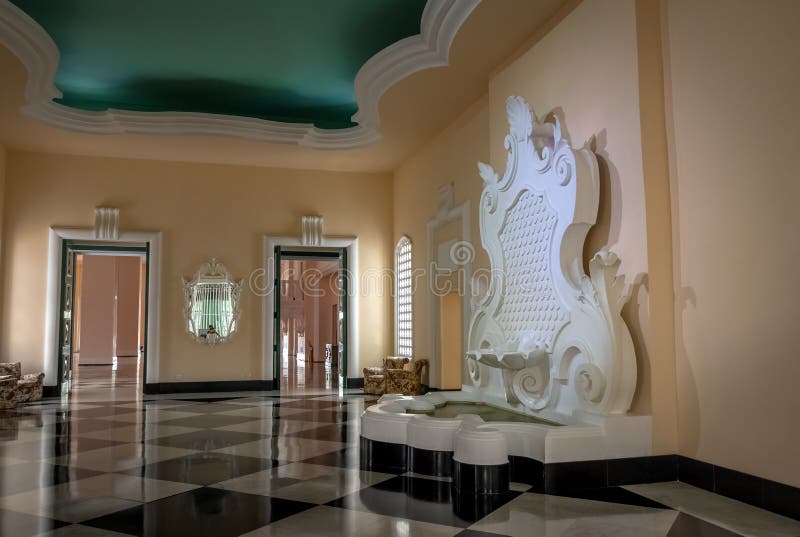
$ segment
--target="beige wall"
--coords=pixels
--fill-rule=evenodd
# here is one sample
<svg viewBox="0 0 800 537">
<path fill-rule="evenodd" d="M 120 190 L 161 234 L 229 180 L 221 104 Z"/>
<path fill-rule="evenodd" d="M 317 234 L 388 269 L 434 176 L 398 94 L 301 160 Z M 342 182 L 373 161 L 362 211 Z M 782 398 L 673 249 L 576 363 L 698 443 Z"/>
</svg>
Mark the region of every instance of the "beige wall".
<svg viewBox="0 0 800 537">
<path fill-rule="evenodd" d="M 477 160 L 488 161 L 488 109 L 486 99 L 481 99 L 462 114 L 459 119 L 423 147 L 399 167 L 394 176 L 394 246 L 402 235 L 407 235 L 412 240 L 412 265 L 421 275 L 427 264 L 427 223 L 435 216 L 437 205 L 437 189 L 448 182 L 454 184 L 455 206 L 471 199 L 472 209 L 472 237 L 476 250 L 475 267 L 488 267 L 488 259 L 480 244 L 477 211 L 482 185 L 476 166 Z M 426 276 L 421 276 L 416 279 L 413 308 L 414 338 L 414 355 L 431 359 L 429 376 L 431 386 L 440 387 L 440 368 L 435 356 L 429 356 L 432 317 L 440 315 L 438 307 L 431 311 L 434 295 L 430 292 Z"/>
<path fill-rule="evenodd" d="M 800 67 L 797 54 L 800 49 L 800 4 L 794 0 L 771 0 L 767 2 L 732 2 L 725 0 L 670 0 L 666 2 L 669 73 L 666 89 L 671 96 L 671 164 L 675 257 L 678 393 L 681 454 L 800 487 L 800 465 L 797 461 L 800 431 L 797 426 L 800 392 L 796 386 L 800 373 L 800 331 L 797 327 L 798 293 L 793 282 L 800 270 L 800 242 L 796 236 L 800 221 L 800 183 L 795 162 L 798 142 Z"/>
<path fill-rule="evenodd" d="M 5 180 L 6 161 L 7 155 L 5 147 L 0 143 L 0 234 L 2 233 L 4 200 Z"/>
<path fill-rule="evenodd" d="M 214 348 L 196 344 L 184 333 L 182 276 L 191 276 L 202 262 L 215 255 L 237 276 L 244 278 L 247 287 L 249 274 L 262 264 L 262 235 L 299 235 L 301 215 L 319 214 L 325 218 L 325 234 L 359 236 L 359 267 L 385 269 L 391 261 L 391 177 L 384 174 L 340 173 L 65 156 L 11 151 L 8 157 L 5 240 L 4 309 L 0 354 L 22 361 L 25 371 L 42 370 L 47 245 L 49 225 L 92 227 L 94 207 L 102 205 L 121 208 L 121 228 L 128 230 L 159 230 L 163 232 L 160 382 L 261 378 L 261 298 L 248 289 L 243 294 L 241 332 L 226 346 Z M 391 343 L 391 314 L 389 297 L 360 296 L 360 365 L 373 365 L 377 356 L 387 353 Z"/>
<path fill-rule="evenodd" d="M 462 346 L 462 301 L 459 292 L 452 292 L 439 298 L 440 332 L 440 357 L 441 361 L 440 374 L 440 388 L 445 389 L 460 389 L 464 381 L 462 377 L 462 364 L 464 353 Z"/>
<path fill-rule="evenodd" d="M 7 155 L 5 147 L 0 143 L 0 278 L 2 274 L 2 261 L 4 257 L 3 231 L 4 219 L 4 203 L 5 181 L 6 159 Z M 2 285 L 0 285 L 0 316 L 2 316 L 2 302 L 3 292 Z M 0 359 L 4 359 L 2 355 L 0 355 Z"/>
</svg>

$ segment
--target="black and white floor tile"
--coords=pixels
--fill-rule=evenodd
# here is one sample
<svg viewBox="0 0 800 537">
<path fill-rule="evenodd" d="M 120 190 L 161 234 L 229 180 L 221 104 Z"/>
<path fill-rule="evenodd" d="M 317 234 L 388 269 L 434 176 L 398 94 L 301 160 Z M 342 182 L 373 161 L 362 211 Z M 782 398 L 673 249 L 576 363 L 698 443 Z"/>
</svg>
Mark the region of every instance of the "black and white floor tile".
<svg viewBox="0 0 800 537">
<path fill-rule="evenodd" d="M 359 469 L 359 415 L 370 400 L 354 392 L 345 396 L 293 393 L 283 397 L 274 392 L 248 393 L 159 397 L 142 400 L 75 397 L 72 401 L 51 400 L 4 413 L 0 435 L 0 535 L 21 537 L 37 535 L 103 537 L 131 535 L 152 536 L 395 536 L 527 537 L 612 536 L 727 537 L 741 535 L 800 535 L 800 523 L 678 482 L 619 487 L 554 496 L 539 493 L 517 482 L 507 494 L 480 497 L 460 495 L 446 478 L 364 471 Z"/>
</svg>

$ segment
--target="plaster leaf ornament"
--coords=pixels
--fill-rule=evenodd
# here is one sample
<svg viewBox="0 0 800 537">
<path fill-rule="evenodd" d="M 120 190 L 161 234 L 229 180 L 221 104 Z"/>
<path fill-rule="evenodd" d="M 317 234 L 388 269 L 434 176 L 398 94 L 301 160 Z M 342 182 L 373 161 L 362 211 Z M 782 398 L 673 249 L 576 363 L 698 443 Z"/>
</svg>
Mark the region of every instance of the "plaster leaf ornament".
<svg viewBox="0 0 800 537">
<path fill-rule="evenodd" d="M 618 277 L 617 272 L 621 263 L 620 259 L 617 255 L 606 248 L 604 248 L 597 253 L 590 262 L 589 266 L 593 289 L 598 289 L 603 292 L 605 301 L 612 307 L 614 311 L 620 312 L 625 303 L 629 300 L 630 296 L 631 287 L 626 284 L 624 277 Z"/>
<path fill-rule="evenodd" d="M 484 183 L 484 189 L 481 198 L 481 206 L 488 208 L 486 209 L 493 213 L 497 206 L 497 197 L 498 183 L 500 179 L 498 175 L 490 165 L 479 161 L 477 164 L 480 175 Z"/>
<path fill-rule="evenodd" d="M 499 178 L 497 174 L 494 170 L 491 165 L 478 161 L 477 165 L 479 173 L 485 184 L 490 184 L 497 183 Z"/>
<path fill-rule="evenodd" d="M 510 134 L 514 140 L 519 141 L 525 140 L 531 135 L 534 124 L 532 113 L 528 104 L 523 97 L 515 96 L 509 96 L 506 101 L 506 108 L 508 117 Z"/>
<path fill-rule="evenodd" d="M 555 116 L 555 122 L 553 130 L 553 135 L 554 147 L 558 147 L 562 141 L 561 126 L 560 122 L 557 116 Z"/>
<path fill-rule="evenodd" d="M 506 169 L 501 178 L 488 164 L 478 163 L 478 170 L 483 182 L 480 227 L 482 245 L 489 255 L 491 276 L 485 296 L 474 303 L 469 325 L 467 371 L 474 386 L 488 394 L 532 411 L 548 409 L 569 413 L 580 410 L 603 414 L 623 414 L 628 412 L 636 386 L 636 362 L 631 336 L 619 313 L 631 291 L 619 274 L 620 258 L 605 248 L 590 260 L 588 275 L 584 273 L 582 254 L 586 233 L 596 221 L 599 198 L 599 176 L 597 159 L 587 146 L 575 150 L 565 137 L 560 119 L 538 123 L 525 99 L 513 96 L 506 101 L 510 133 L 505 139 L 508 156 Z M 577 397 L 565 397 L 565 390 L 573 391 Z"/>
<path fill-rule="evenodd" d="M 580 289 L 577 295 L 578 300 L 581 302 L 590 302 L 596 304 L 597 302 L 597 298 L 594 286 L 591 279 L 587 276 L 584 275 L 580 281 Z"/>
</svg>

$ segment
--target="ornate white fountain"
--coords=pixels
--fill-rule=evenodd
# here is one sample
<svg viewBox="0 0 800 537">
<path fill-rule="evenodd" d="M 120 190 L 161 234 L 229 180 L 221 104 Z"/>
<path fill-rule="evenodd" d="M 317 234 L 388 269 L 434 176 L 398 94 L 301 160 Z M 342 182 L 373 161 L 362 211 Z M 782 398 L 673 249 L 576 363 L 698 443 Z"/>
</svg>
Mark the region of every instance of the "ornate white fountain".
<svg viewBox="0 0 800 537">
<path fill-rule="evenodd" d="M 619 258 L 604 248 L 589 261 L 589 277 L 583 271 L 583 245 L 588 230 L 596 221 L 599 199 L 599 177 L 596 156 L 586 147 L 576 150 L 563 138 L 558 118 L 552 123 L 537 123 L 527 103 L 518 96 L 507 100 L 510 133 L 504 141 L 509 153 L 507 170 L 501 179 L 488 164 L 478 164 L 484 183 L 480 213 L 481 240 L 491 259 L 492 279 L 487 295 L 478 303 L 471 322 L 467 358 L 468 371 L 474 387 L 503 391 L 506 401 L 536 411 L 551 407 L 567 411 L 577 407 L 601 414 L 624 414 L 629 410 L 636 386 L 637 368 L 631 336 L 619 312 L 629 297 L 629 288 L 618 274 Z M 573 387 L 578 404 L 564 392 Z"/>
<path fill-rule="evenodd" d="M 637 367 L 631 335 L 620 314 L 631 290 L 617 273 L 621 261 L 605 247 L 589 260 L 589 276 L 584 272 L 583 249 L 587 232 L 596 221 L 600 189 L 597 159 L 587 146 L 575 150 L 563 136 L 559 120 L 538 121 L 523 97 L 508 97 L 507 108 L 510 131 L 504 140 L 508 155 L 506 171 L 501 178 L 488 164 L 477 164 L 484 184 L 480 207 L 480 236 L 492 267 L 487 293 L 475 302 L 470 324 L 466 360 L 467 382 L 459 392 L 438 392 L 419 397 L 385 396 L 362 417 L 362 436 L 369 441 L 408 445 L 414 450 L 452 452 L 455 463 L 477 466 L 503 465 L 512 456 L 529 458 L 544 463 L 605 459 L 651 455 L 651 417 L 628 414 L 636 387 Z M 535 423 L 485 422 L 477 416 L 466 414 L 450 420 L 406 412 L 431 410 L 449 401 L 479 402 L 557 422 L 563 426 Z"/>
</svg>

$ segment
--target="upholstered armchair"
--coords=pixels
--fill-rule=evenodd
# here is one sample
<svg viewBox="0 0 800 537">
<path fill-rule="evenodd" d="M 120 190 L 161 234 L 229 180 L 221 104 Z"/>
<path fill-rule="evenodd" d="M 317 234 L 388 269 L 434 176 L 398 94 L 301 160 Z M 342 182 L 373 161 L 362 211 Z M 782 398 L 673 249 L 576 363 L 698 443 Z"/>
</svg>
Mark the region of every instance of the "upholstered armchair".
<svg viewBox="0 0 800 537">
<path fill-rule="evenodd" d="M 7 403 L 12 392 L 15 404 L 42 400 L 44 373 L 22 375 L 20 362 L 13 363 L 0 363 L 0 392 L 1 404 Z M 4 408 L 14 408 L 7 406 Z"/>
<path fill-rule="evenodd" d="M 386 369 L 401 369 L 412 360 L 406 357 L 384 357 L 382 367 L 369 367 L 363 368 L 364 380 L 364 394 L 383 395 L 386 391 Z"/>
<path fill-rule="evenodd" d="M 429 363 L 427 359 L 418 359 L 408 360 L 403 363 L 401 367 L 389 367 L 387 358 L 387 366 L 385 369 L 386 380 L 385 393 L 391 394 L 414 395 L 418 395 L 422 393 L 422 383 L 423 373 L 428 371 L 428 367 Z"/>
</svg>

